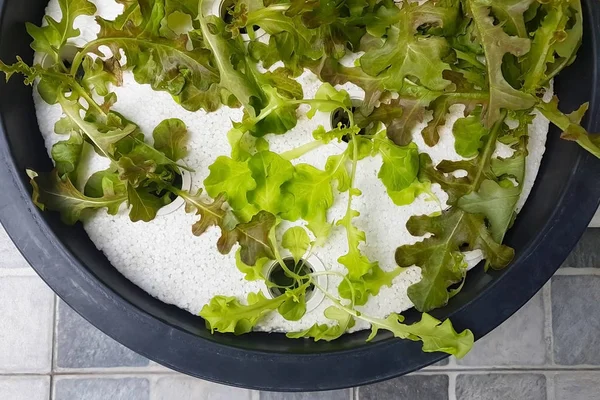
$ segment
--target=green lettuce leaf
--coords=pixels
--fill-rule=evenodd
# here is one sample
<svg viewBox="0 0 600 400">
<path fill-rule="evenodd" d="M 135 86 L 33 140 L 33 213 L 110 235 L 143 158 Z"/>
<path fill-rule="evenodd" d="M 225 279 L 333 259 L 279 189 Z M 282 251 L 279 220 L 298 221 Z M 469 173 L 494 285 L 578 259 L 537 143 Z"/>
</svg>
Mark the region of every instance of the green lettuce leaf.
<svg viewBox="0 0 600 400">
<path fill-rule="evenodd" d="M 44 53 L 45 57 L 49 57 L 52 64 L 62 63 L 61 54 L 62 49 L 69 39 L 76 37 L 80 35 L 79 29 L 73 28 L 73 24 L 76 18 L 82 15 L 94 15 L 97 9 L 93 3 L 86 0 L 57 0 L 61 11 L 61 20 L 57 21 L 53 18 L 46 15 L 44 18 L 47 23 L 46 26 L 39 27 L 30 23 L 26 24 L 27 31 L 33 40 L 31 44 L 32 49 L 38 52 Z"/>
<path fill-rule="evenodd" d="M 489 85 L 489 102 L 484 116 L 485 126 L 489 128 L 501 119 L 502 109 L 520 110 L 529 109 L 535 105 L 536 99 L 531 95 L 512 87 L 505 79 L 502 70 L 503 58 L 507 53 L 519 57 L 529 52 L 531 44 L 529 38 L 522 38 L 508 35 L 500 25 L 494 25 L 494 21 L 490 13 L 490 8 L 480 0 L 467 0 L 467 7 L 476 27 L 476 34 L 482 45 L 486 60 Z"/>
<path fill-rule="evenodd" d="M 122 203 L 127 200 L 127 196 L 122 194 L 106 195 L 102 197 L 90 197 L 86 196 L 73 186 L 69 178 L 61 179 L 56 171 L 46 174 L 40 175 L 33 171 L 27 170 L 33 190 L 32 198 L 34 203 L 42 210 L 48 209 L 59 212 L 64 223 L 71 225 L 82 219 L 85 213 L 99 209 L 106 208 L 108 213 L 113 215 L 117 213 Z"/>
<path fill-rule="evenodd" d="M 477 112 L 470 115 L 470 116 L 458 119 L 453 126 L 453 134 L 455 138 L 455 143 L 454 147 L 456 152 L 461 156 L 467 158 L 473 157 L 479 154 L 479 150 L 483 147 L 484 144 L 482 140 L 490 131 L 483 125 L 481 118 L 481 113 Z"/>
<path fill-rule="evenodd" d="M 248 161 L 248 167 L 251 173 L 252 178 L 256 182 L 256 186 L 248 192 L 247 197 L 248 201 L 259 209 L 264 210 L 276 215 L 287 210 L 289 201 L 292 201 L 287 194 L 282 192 L 282 186 L 292 178 L 294 174 L 294 167 L 291 163 L 275 153 L 268 151 L 262 151 L 253 155 Z"/>
<path fill-rule="evenodd" d="M 288 229 L 283 235 L 281 242 L 281 246 L 290 251 L 293 257 L 296 264 L 297 264 L 307 251 L 310 245 L 310 239 L 306 231 L 303 227 L 297 226 Z"/>
<path fill-rule="evenodd" d="M 257 188 L 257 184 L 252 176 L 252 172 L 247 162 L 236 161 L 228 157 L 222 156 L 218 156 L 214 163 L 209 166 L 210 173 L 204 181 L 204 185 L 207 192 L 211 197 L 215 198 L 222 193 L 225 194 L 228 204 L 235 210 L 242 210 L 249 205 L 248 198 L 248 192 Z"/>
<path fill-rule="evenodd" d="M 269 260 L 268 258 L 262 258 L 258 259 L 254 265 L 248 265 L 244 263 L 241 259 L 241 250 L 238 249 L 235 256 L 236 258 L 236 266 L 240 272 L 241 272 L 245 275 L 244 278 L 249 281 L 261 280 L 265 280 L 264 271 L 265 266 Z"/>
<path fill-rule="evenodd" d="M 419 322 L 410 325 L 402 324 L 403 317 L 397 314 L 392 314 L 385 319 L 370 319 L 372 326 L 372 331 L 368 340 L 372 340 L 380 329 L 384 329 L 393 333 L 395 337 L 423 342 L 422 350 L 425 352 L 442 352 L 450 354 L 460 359 L 464 357 L 471 349 L 474 343 L 474 336 L 470 330 L 465 330 L 459 334 L 455 330 L 451 323 L 448 319 L 442 322 L 424 312 Z"/>
<path fill-rule="evenodd" d="M 398 146 L 389 139 L 385 138 L 377 140 L 376 145 L 379 154 L 381 154 L 383 162 L 378 174 L 378 178 L 382 181 L 389 193 L 404 190 L 413 183 L 417 176 L 419 168 L 419 158 L 416 144 L 412 143 L 404 147 Z"/>
<path fill-rule="evenodd" d="M 428 233 L 434 235 L 413 245 L 406 245 L 399 247 L 396 251 L 396 262 L 401 267 L 408 267 L 415 265 L 421 268 L 422 277 L 421 281 L 409 287 L 408 292 L 409 297 L 419 311 L 425 312 L 444 306 L 450 298 L 448 287 L 463 280 L 466 273 L 467 265 L 464 261 L 461 251 L 481 250 L 485 259 L 494 267 L 499 268 L 507 265 L 512 259 L 514 254 L 513 250 L 494 241 L 487 229 L 484 219 L 481 215 L 467 213 L 454 207 L 435 217 L 422 216 L 410 218 L 407 224 L 408 231 L 415 236 L 422 236 Z"/>
<path fill-rule="evenodd" d="M 350 314 L 334 306 L 329 306 L 324 312 L 325 317 L 336 322 L 334 325 L 322 324 L 315 324 L 303 331 L 295 332 L 289 332 L 285 335 L 289 338 L 312 338 L 316 342 L 321 340 L 330 341 L 337 339 L 343 335 L 346 331 L 354 326 L 355 321 Z"/>
<path fill-rule="evenodd" d="M 68 176 L 71 181 L 76 181 L 77 173 L 77 168 L 81 159 L 84 141 L 81 135 L 77 132 L 72 132 L 68 140 L 60 141 L 56 143 L 52 146 L 51 153 L 59 177 L 64 178 Z"/>
<path fill-rule="evenodd" d="M 385 89 L 400 91 L 404 83 L 404 78 L 409 76 L 417 78 L 422 85 L 432 90 L 443 90 L 451 83 L 442 77 L 444 70 L 450 69 L 449 65 L 442 60 L 449 51 L 449 46 L 445 39 L 433 36 L 424 36 L 416 35 L 418 27 L 422 25 L 440 23 L 440 15 L 436 12 L 427 13 L 419 5 L 412 3 L 405 3 L 399 13 L 399 22 L 387 28 L 387 38 L 382 47 L 369 49 L 361 58 L 361 67 L 367 73 L 382 79 Z"/>
<path fill-rule="evenodd" d="M 497 243 L 501 243 L 505 234 L 515 217 L 515 207 L 521 195 L 525 170 L 525 160 L 527 152 L 524 140 L 519 149 L 512 157 L 505 159 L 493 159 L 491 165 L 492 170 L 498 179 L 506 176 L 515 179 L 516 183 L 508 179 L 493 180 L 489 179 L 484 180 L 477 191 L 469 193 L 458 200 L 457 206 L 468 213 L 484 215 L 489 223 L 491 236 Z"/>
<path fill-rule="evenodd" d="M 131 208 L 130 213 L 130 218 L 132 222 L 143 221 L 148 222 L 154 219 L 158 211 L 164 204 L 160 198 L 152 194 L 150 189 L 141 187 L 135 188 L 132 185 L 127 185 L 128 204 Z"/>
<path fill-rule="evenodd" d="M 207 326 L 212 332 L 231 333 L 238 335 L 251 332 L 254 326 L 267 314 L 277 309 L 294 297 L 302 297 L 307 287 L 306 284 L 295 289 L 287 290 L 283 295 L 270 299 L 266 298 L 262 292 L 253 293 L 249 293 L 245 304 L 241 304 L 235 297 L 219 296 L 213 297 L 210 302 L 203 307 L 199 315 L 205 319 Z M 297 318 L 299 313 L 290 308 L 285 308 L 284 312 L 288 317 Z"/>
</svg>

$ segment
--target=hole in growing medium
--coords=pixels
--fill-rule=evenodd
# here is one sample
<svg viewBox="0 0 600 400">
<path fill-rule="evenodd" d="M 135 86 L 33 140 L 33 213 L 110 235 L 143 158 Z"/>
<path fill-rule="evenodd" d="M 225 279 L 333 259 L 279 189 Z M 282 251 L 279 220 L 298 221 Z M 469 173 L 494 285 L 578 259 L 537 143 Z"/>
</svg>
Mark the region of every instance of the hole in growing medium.
<svg viewBox="0 0 600 400">
<path fill-rule="evenodd" d="M 232 23 L 233 19 L 232 11 L 235 6 L 234 1 L 230 0 L 223 0 L 221 4 L 219 12 L 221 19 L 227 24 Z M 242 34 L 247 34 L 247 27 L 240 27 L 239 32 Z M 253 24 L 252 29 L 255 32 L 261 29 L 257 26 Z"/>
<path fill-rule="evenodd" d="M 268 272 L 267 280 L 276 286 L 269 288 L 269 291 L 273 298 L 280 296 L 285 292 L 287 288 L 293 289 L 299 286 L 298 282 L 292 277 L 288 276 L 287 272 L 282 267 L 276 260 Z M 294 259 L 291 256 L 283 259 L 285 266 L 291 271 L 300 276 L 306 276 L 314 272 L 313 267 L 307 262 L 305 260 L 301 260 L 296 264 Z M 308 288 L 306 294 L 306 300 L 310 299 L 314 291 L 314 285 L 311 284 Z"/>
<path fill-rule="evenodd" d="M 172 186 L 178 189 L 183 189 L 183 177 L 181 174 L 174 171 L 170 171 L 173 175 L 173 179 L 171 182 Z M 165 203 L 166 205 L 174 201 L 178 196 L 173 193 L 166 190 L 162 190 L 157 193 L 157 197 L 162 197 L 166 196 Z"/>
<path fill-rule="evenodd" d="M 350 124 L 350 119 L 348 113 L 343 108 L 335 109 L 331 115 L 331 126 L 336 129 L 340 124 L 342 128 L 347 128 Z M 348 143 L 350 139 L 349 135 L 345 135 L 342 139 L 344 142 Z M 354 113 L 358 107 L 354 105 L 351 109 L 351 112 Z M 365 133 L 362 127 L 358 134 L 361 135 Z"/>
</svg>

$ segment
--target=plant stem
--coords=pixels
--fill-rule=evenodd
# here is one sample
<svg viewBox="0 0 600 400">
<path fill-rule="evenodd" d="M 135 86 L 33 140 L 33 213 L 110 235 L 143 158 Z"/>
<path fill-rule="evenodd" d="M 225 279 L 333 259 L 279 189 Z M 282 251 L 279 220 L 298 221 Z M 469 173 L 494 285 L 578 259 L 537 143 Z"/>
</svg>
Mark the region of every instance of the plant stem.
<svg viewBox="0 0 600 400">
<path fill-rule="evenodd" d="M 313 141 L 300 146 L 282 153 L 279 153 L 281 157 L 287 160 L 293 160 L 298 158 L 324 145 L 323 141 Z"/>
</svg>

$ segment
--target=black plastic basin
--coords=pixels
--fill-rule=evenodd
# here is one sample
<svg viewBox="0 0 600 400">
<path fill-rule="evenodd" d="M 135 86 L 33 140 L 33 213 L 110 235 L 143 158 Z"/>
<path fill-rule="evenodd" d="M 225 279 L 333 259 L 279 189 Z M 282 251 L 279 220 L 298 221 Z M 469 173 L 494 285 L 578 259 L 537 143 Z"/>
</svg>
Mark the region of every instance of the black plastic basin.
<svg viewBox="0 0 600 400">
<path fill-rule="evenodd" d="M 404 374 L 438 361 L 444 355 L 421 352 L 419 343 L 397 340 L 383 333 L 370 343 L 365 343 L 366 332 L 350 334 L 331 343 L 287 339 L 283 334 L 254 333 L 238 337 L 231 335 L 210 335 L 202 319 L 151 297 L 122 276 L 92 244 L 81 225 L 65 226 L 54 213 L 42 212 L 33 205 L 25 169 L 48 170 L 52 167 L 37 125 L 30 87 L 25 87 L 17 77 L 8 83 L 0 83 L 0 219 L 11 237 L 35 270 L 62 299 L 99 329 L 133 350 L 165 366 L 200 378 L 227 384 L 267 390 L 322 390 L 366 384 Z M 485 273 L 481 267 L 469 273 L 464 289 L 444 308 L 433 313 L 439 318 L 450 317 L 458 329 L 470 328 L 478 339 L 499 325 L 535 294 L 557 269 L 580 237 L 597 207 L 600 199 L 600 162 L 572 143 L 559 139 L 559 132 L 554 128 L 549 135 L 547 148 L 533 192 L 505 241 L 517 250 L 515 260 L 504 271 Z M 585 30 L 584 42 L 577 61 L 556 80 L 556 88 L 564 111 L 571 111 L 585 101 L 592 103 L 584 124 L 591 132 L 600 132 L 598 93 L 600 22 L 600 1 L 588 0 L 584 4 Z M 0 59 L 10 63 L 20 54 L 28 63 L 33 58 L 24 22 L 40 23 L 47 0 L 0 0 Z"/>
</svg>

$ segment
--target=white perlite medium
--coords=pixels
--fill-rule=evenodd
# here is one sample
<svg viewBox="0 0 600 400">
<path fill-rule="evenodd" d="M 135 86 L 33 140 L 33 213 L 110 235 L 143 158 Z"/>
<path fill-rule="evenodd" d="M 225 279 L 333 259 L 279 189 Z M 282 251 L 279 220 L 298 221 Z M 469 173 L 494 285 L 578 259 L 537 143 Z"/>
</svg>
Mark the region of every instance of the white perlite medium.
<svg viewBox="0 0 600 400">
<path fill-rule="evenodd" d="M 196 314 L 216 295 L 235 296 L 243 300 L 248 293 L 260 290 L 267 294 L 265 283 L 246 281 L 235 265 L 235 247 L 228 256 L 217 252 L 216 243 L 220 233 L 218 228 L 213 227 L 200 237 L 192 235 L 191 226 L 199 217 L 185 213 L 183 206 L 169 213 L 161 212 L 154 221 L 132 223 L 124 207 L 115 217 L 100 211 L 84 222 L 84 226 L 91 239 L 121 273 L 152 296 Z M 213 113 L 185 111 L 167 93 L 153 91 L 150 86 L 137 84 L 130 72 L 125 72 L 123 86 L 114 88 L 118 100 L 114 109 L 136 123 L 151 141 L 151 133 L 157 124 L 167 118 L 179 118 L 185 122 L 189 130 L 188 157 L 183 161 L 195 171 L 190 178 L 192 191 L 201 187 L 209 172 L 208 168 L 218 156 L 231 154 L 227 134 L 233 120 L 241 120 L 243 110 L 224 107 Z M 362 214 L 354 220 L 357 227 L 365 231 L 367 240 L 360 248 L 370 260 L 378 260 L 384 271 L 396 268 L 394 253 L 398 246 L 417 242 L 421 239 L 410 235 L 405 226 L 410 216 L 428 214 L 441 210 L 438 204 L 422 196 L 409 206 L 399 207 L 393 204 L 377 174 L 382 162 L 379 156 L 360 160 L 355 183 L 363 194 L 353 200 L 353 207 Z M 414 266 L 396 277 L 391 287 L 385 287 L 360 310 L 375 317 L 384 317 L 393 312 L 400 312 L 413 306 L 407 295 L 407 288 L 420 280 L 420 270 Z M 306 116 L 307 107 L 301 106 L 297 126 L 285 135 L 267 136 L 272 152 L 282 152 L 312 141 L 312 132 L 320 124 L 329 125 L 330 116 L 319 113 L 310 121 Z M 543 153 L 549 122 L 539 115 L 531 126 L 524 190 L 518 208 L 522 207 L 532 187 Z M 445 125 L 440 130 L 440 142 L 432 148 L 425 145 L 420 134 L 426 122 L 417 127 L 413 135 L 420 151 L 429 153 L 434 161 L 463 159 L 455 152 L 452 125 L 461 115 L 462 107 L 453 107 Z M 260 322 L 258 329 L 269 331 L 294 331 L 308 328 L 315 323 L 329 323 L 322 313 L 332 303 L 326 299 L 297 322 L 286 321 L 278 313 L 271 313 Z M 348 251 L 345 230 L 335 225 L 324 247 L 316 248 L 314 254 L 327 270 L 345 272 L 345 267 L 336 260 Z M 34 90 L 34 97 L 39 125 L 49 152 L 53 143 L 65 139 L 54 133 L 54 124 L 62 115 L 59 105 L 47 105 Z M 330 143 L 299 158 L 293 163 L 308 163 L 323 169 L 327 157 L 344 151 L 346 143 Z M 79 17 L 74 26 L 81 28 L 81 36 L 72 42 L 80 45 L 95 38 L 99 29 L 91 17 Z M 121 12 L 122 6 L 111 0 L 92 0 L 98 7 L 98 15 L 111 20 Z M 89 169 L 81 173 L 80 185 L 95 171 L 105 169 L 109 163 L 88 149 Z M 304 89 L 305 98 L 312 98 L 321 83 L 310 71 L 298 78 Z M 336 200 L 328 215 L 330 221 L 339 220 L 345 212 L 348 193 L 336 194 Z M 51 0 L 46 12 L 58 20 L 61 15 L 57 0 Z M 341 278 L 329 277 L 326 285 L 334 294 Z M 448 196 L 435 184 L 433 190 L 444 206 Z M 361 97 L 362 90 L 352 85 L 345 85 L 352 97 Z M 469 265 L 474 265 L 481 259 L 478 251 L 468 254 Z M 302 224 L 283 221 L 278 231 L 279 238 L 288 227 Z M 509 157 L 512 150 L 501 147 L 497 152 L 498 156 Z M 368 328 L 367 324 L 359 321 L 353 330 Z"/>
</svg>

